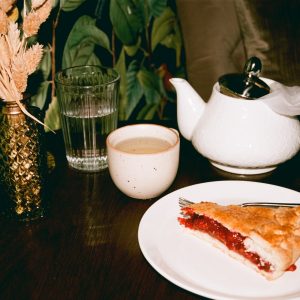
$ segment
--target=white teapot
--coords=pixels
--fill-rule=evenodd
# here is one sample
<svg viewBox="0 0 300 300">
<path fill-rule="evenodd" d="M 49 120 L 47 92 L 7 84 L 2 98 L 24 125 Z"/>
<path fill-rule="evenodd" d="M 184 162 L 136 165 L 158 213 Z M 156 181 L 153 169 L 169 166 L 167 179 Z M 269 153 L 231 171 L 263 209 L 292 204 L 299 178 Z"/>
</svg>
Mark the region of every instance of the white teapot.
<svg viewBox="0 0 300 300">
<path fill-rule="evenodd" d="M 262 96 L 266 97 L 273 94 L 269 87 L 275 81 L 268 79 L 258 80 L 261 65 L 257 58 L 251 58 L 246 65 L 244 74 L 230 74 L 222 76 L 214 86 L 210 99 L 206 104 L 186 80 L 179 78 L 173 78 L 169 80 L 176 89 L 177 97 L 177 116 L 179 129 L 184 138 L 192 142 L 196 150 L 209 160 L 214 166 L 225 171 L 238 174 L 258 174 L 272 171 L 280 164 L 291 158 L 300 150 L 300 123 L 296 117 L 286 116 L 275 112 L 259 98 Z"/>
</svg>

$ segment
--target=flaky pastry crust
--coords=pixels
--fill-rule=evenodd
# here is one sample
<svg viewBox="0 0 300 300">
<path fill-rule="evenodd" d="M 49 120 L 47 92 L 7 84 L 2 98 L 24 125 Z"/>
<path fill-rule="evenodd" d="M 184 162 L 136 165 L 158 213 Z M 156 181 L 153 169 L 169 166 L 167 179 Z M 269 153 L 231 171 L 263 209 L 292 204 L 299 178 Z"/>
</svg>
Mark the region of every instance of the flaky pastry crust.
<svg viewBox="0 0 300 300">
<path fill-rule="evenodd" d="M 227 228 L 231 231 L 238 232 L 244 236 L 249 237 L 253 240 L 265 245 L 267 247 L 279 257 L 281 261 L 281 269 L 286 269 L 293 264 L 300 257 L 300 207 L 290 208 L 243 207 L 235 205 L 224 206 L 209 202 L 201 202 L 190 205 L 189 207 L 193 212 L 200 215 L 204 215 L 217 221 Z"/>
</svg>

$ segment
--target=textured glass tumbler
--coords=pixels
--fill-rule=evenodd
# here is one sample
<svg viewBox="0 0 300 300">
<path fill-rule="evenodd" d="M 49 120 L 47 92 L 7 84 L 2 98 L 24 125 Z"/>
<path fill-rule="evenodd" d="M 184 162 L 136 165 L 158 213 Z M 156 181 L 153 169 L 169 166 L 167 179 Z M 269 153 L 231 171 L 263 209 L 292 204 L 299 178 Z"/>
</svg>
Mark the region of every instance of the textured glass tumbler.
<svg viewBox="0 0 300 300">
<path fill-rule="evenodd" d="M 119 85 L 120 77 L 118 73 L 113 69 L 96 66 L 79 66 L 66 69 L 56 74 L 55 80 L 62 127 L 66 151 L 67 160 L 70 167 L 79 170 L 89 172 L 95 172 L 107 168 L 107 161 L 106 138 L 111 131 L 117 128 L 118 116 Z"/>
</svg>

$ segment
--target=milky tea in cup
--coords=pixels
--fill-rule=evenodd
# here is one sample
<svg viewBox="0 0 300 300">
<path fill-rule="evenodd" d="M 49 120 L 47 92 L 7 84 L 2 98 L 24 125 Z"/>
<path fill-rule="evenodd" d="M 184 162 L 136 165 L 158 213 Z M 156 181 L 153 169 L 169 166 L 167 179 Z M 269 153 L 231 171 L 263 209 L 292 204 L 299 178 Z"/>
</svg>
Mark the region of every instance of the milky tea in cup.
<svg viewBox="0 0 300 300">
<path fill-rule="evenodd" d="M 136 125 L 130 125 L 122 127 L 110 133 L 107 139 L 108 162 L 109 172 L 112 179 L 117 187 L 125 194 L 130 197 L 140 199 L 148 199 L 156 197 L 168 189 L 176 177 L 179 161 L 179 157 L 180 141 L 178 132 L 174 129 L 158 125 L 146 124 L 138 124 Z"/>
</svg>

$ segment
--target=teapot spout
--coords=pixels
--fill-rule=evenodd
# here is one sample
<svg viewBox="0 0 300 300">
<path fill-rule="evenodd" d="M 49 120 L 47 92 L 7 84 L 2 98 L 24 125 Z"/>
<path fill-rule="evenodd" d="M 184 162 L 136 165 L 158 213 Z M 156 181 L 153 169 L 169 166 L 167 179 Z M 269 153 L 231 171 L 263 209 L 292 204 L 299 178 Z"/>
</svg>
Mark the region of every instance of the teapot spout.
<svg viewBox="0 0 300 300">
<path fill-rule="evenodd" d="M 179 129 L 181 133 L 187 140 L 192 140 L 193 132 L 200 118 L 204 111 L 206 104 L 203 100 L 189 83 L 185 79 L 179 78 L 171 78 L 170 81 L 175 88 L 177 95 L 177 120 Z"/>
</svg>

